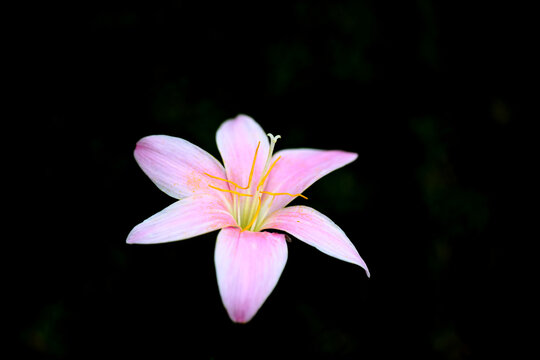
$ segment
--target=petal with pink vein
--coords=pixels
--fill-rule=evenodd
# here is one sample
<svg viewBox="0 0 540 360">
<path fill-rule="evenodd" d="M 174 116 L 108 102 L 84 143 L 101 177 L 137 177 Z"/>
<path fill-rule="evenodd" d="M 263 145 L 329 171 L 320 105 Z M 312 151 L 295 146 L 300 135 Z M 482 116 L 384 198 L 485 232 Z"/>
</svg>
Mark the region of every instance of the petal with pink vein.
<svg viewBox="0 0 540 360">
<path fill-rule="evenodd" d="M 148 244 L 162 243 L 186 239 L 216 230 L 228 226 L 236 226 L 236 222 L 227 210 L 221 199 L 214 196 L 204 195 L 198 194 L 176 202 L 142 222 L 133 228 L 126 241 L 127 243 Z"/>
<path fill-rule="evenodd" d="M 244 115 L 240 115 L 235 118 L 225 121 L 219 128 L 216 135 L 217 146 L 221 155 L 226 169 L 227 179 L 234 182 L 242 187 L 248 186 L 249 177 L 258 143 L 260 142 L 252 181 L 252 185 L 257 183 L 262 175 L 268 154 L 269 148 L 269 142 L 267 137 L 261 126 L 248 116 Z"/>
<path fill-rule="evenodd" d="M 281 150 L 273 156 L 273 160 L 281 157 L 272 170 L 266 182 L 264 190 L 275 193 L 279 193 L 284 192 L 292 194 L 297 194 L 302 192 L 317 180 L 331 172 L 353 161 L 357 158 L 357 154 L 338 150 L 297 149 Z M 269 211 L 271 213 L 286 206 L 293 198 L 289 196 L 276 196 Z"/>
<path fill-rule="evenodd" d="M 309 207 L 303 206 L 291 206 L 277 211 L 268 218 L 261 229 L 275 229 L 285 231 L 300 240 L 316 248 L 326 254 L 345 261 L 358 265 L 364 269 L 369 278 L 370 274 L 367 266 L 352 243 L 343 231 L 331 220 L 326 216 L 315 210 Z"/>
<path fill-rule="evenodd" d="M 225 187 L 223 182 L 208 177 L 205 173 L 221 178 L 225 177 L 224 169 L 217 159 L 201 148 L 183 139 L 164 135 L 155 135 L 142 138 L 137 144 L 134 153 L 136 160 L 142 169 L 149 177 L 162 191 L 175 198 L 181 198 L 200 193 L 208 193 L 212 191 L 208 186 L 210 184 L 214 186 Z"/>
<path fill-rule="evenodd" d="M 242 231 L 237 228 L 225 228 L 219 233 L 215 250 L 215 262 L 218 285 L 223 303 L 231 319 L 236 322 L 243 323 L 247 322 L 253 317 L 272 291 L 277 283 L 287 260 L 287 247 L 284 235 L 279 233 Z"/>
</svg>

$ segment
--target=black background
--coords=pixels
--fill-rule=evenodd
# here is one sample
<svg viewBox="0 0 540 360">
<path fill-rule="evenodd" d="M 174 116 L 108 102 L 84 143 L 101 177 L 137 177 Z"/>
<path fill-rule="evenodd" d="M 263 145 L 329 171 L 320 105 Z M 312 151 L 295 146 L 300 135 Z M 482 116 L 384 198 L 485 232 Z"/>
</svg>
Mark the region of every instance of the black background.
<svg viewBox="0 0 540 360">
<path fill-rule="evenodd" d="M 8 35 L 13 45 L 15 84 L 16 114 L 10 121 L 21 127 L 4 135 L 15 158 L 11 179 L 19 196 L 13 207 L 16 232 L 4 241 L 16 246 L 6 256 L 8 341 L 22 357 L 75 358 L 109 355 L 208 359 L 283 356 L 374 359 L 403 357 L 441 359 L 486 358 L 519 352 L 529 340 L 520 334 L 530 287 L 523 287 L 517 281 L 525 271 L 527 242 L 518 232 L 523 218 L 514 202 L 524 192 L 524 158 L 531 144 L 521 139 L 523 121 L 535 116 L 525 110 L 531 81 L 529 49 L 536 46 L 528 37 L 534 27 L 527 9 L 492 3 L 488 6 L 422 0 L 392 4 L 371 1 L 317 2 L 291 1 L 283 5 L 169 1 L 157 3 L 108 2 L 44 3 L 17 10 Z M 134 144 L 145 135 L 164 134 L 185 138 L 219 157 L 214 134 L 221 122 L 242 112 L 251 116 L 268 132 L 282 135 L 276 149 L 303 147 L 348 150 L 359 154 L 357 161 L 321 179 L 305 192 L 309 200 L 295 201 L 318 209 L 343 228 L 371 269 L 370 279 L 356 266 L 333 259 L 294 239 L 289 245 L 289 260 L 279 283 L 255 318 L 245 326 L 231 323 L 218 295 L 213 258 L 216 232 L 181 242 L 148 246 L 125 245 L 125 239 L 132 227 L 174 201 L 152 185 L 133 159 Z"/>
</svg>

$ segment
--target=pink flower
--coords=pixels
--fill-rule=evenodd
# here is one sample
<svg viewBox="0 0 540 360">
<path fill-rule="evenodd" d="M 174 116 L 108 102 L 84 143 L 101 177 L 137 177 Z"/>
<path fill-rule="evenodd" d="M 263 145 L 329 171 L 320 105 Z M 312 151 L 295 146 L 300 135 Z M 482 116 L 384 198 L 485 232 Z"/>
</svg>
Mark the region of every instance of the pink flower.
<svg viewBox="0 0 540 360">
<path fill-rule="evenodd" d="M 361 266 L 369 276 L 368 268 L 351 242 L 340 228 L 326 216 L 307 206 L 284 207 L 296 197 L 307 198 L 301 193 L 321 177 L 355 160 L 358 154 L 335 150 L 329 151 L 310 149 L 282 150 L 273 155 L 274 145 L 280 136 L 266 135 L 260 125 L 248 116 L 241 115 L 223 123 L 217 131 L 216 139 L 225 167 L 209 153 L 183 139 L 162 135 L 148 136 L 138 141 L 134 154 L 140 167 L 162 191 L 179 200 L 136 226 L 128 236 L 127 243 L 151 244 L 182 240 L 220 229 L 215 248 L 215 261 L 217 280 L 223 303 L 231 319 L 236 322 L 245 323 L 253 317 L 275 287 L 287 260 L 288 251 L 284 234 L 264 230 L 281 230 L 333 257 Z"/>
</svg>

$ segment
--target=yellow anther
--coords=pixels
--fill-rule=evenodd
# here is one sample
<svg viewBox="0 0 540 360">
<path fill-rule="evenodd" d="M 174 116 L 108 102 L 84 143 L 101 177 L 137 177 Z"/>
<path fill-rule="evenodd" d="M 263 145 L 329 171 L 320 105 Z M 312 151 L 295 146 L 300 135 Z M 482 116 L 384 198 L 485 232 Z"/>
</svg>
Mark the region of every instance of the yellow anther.
<svg viewBox="0 0 540 360">
<path fill-rule="evenodd" d="M 209 184 L 208 185 L 208 186 L 214 189 L 219 191 L 231 193 L 241 196 L 251 197 L 254 195 L 247 194 L 243 194 L 233 190 L 229 190 L 223 189 L 213 186 Z"/>
<path fill-rule="evenodd" d="M 248 185 L 244 187 L 241 186 L 232 181 L 208 174 L 209 173 L 203 173 L 206 175 L 212 178 L 230 183 L 231 184 L 240 189 L 247 189 L 250 187 L 254 171 L 254 167 L 256 162 L 258 150 L 260 145 L 260 140 L 257 145 L 256 149 L 250 172 L 248 183 Z"/>
<path fill-rule="evenodd" d="M 264 176 L 262 177 L 257 186 L 257 191 L 264 183 L 266 179 L 277 162 L 277 161 L 281 159 L 281 156 L 279 156 L 273 163 L 268 170 Z"/>
<path fill-rule="evenodd" d="M 277 193 L 262 191 L 259 192 L 262 193 L 267 194 L 275 196 L 280 195 L 286 195 L 294 197 L 299 196 L 307 200 L 308 198 L 305 196 L 301 194 L 293 194 L 282 192 L 284 193 Z"/>
<path fill-rule="evenodd" d="M 258 150 L 259 150 L 260 142 L 259 140 L 257 147 L 256 148 L 256 149 L 252 165 L 249 177 L 248 184 L 246 187 L 239 187 L 242 189 L 247 189 L 250 187 L 254 171 L 254 167 L 256 162 Z"/>
<path fill-rule="evenodd" d="M 204 173 L 204 175 L 206 175 L 212 178 L 223 181 L 230 183 L 236 187 L 244 189 L 241 187 L 237 184 L 236 183 L 229 180 L 225 179 L 215 176 L 208 174 L 209 173 Z"/>
</svg>

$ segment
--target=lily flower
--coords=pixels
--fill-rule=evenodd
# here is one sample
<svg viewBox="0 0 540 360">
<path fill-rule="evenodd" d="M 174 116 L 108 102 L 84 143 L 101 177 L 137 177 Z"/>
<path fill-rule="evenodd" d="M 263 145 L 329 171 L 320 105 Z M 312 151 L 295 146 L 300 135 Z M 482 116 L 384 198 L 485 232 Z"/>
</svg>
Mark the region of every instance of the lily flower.
<svg viewBox="0 0 540 360">
<path fill-rule="evenodd" d="M 321 177 L 355 160 L 358 154 L 338 150 L 294 149 L 280 151 L 274 154 L 274 147 L 280 136 L 266 135 L 260 125 L 248 116 L 240 115 L 224 122 L 217 131 L 216 141 L 224 166 L 209 153 L 184 139 L 163 135 L 146 136 L 137 143 L 134 156 L 143 171 L 165 193 L 178 200 L 133 228 L 127 238 L 127 243 L 148 244 L 162 243 L 186 239 L 221 229 L 217 236 L 214 256 L 218 287 L 224 305 L 232 321 L 242 323 L 250 321 L 275 287 L 286 263 L 288 254 L 285 234 L 271 231 L 279 229 L 333 257 L 362 267 L 369 277 L 368 268 L 347 236 L 333 221 L 313 208 L 301 205 L 286 207 L 295 197 L 307 198 L 301 193 Z"/>
</svg>

